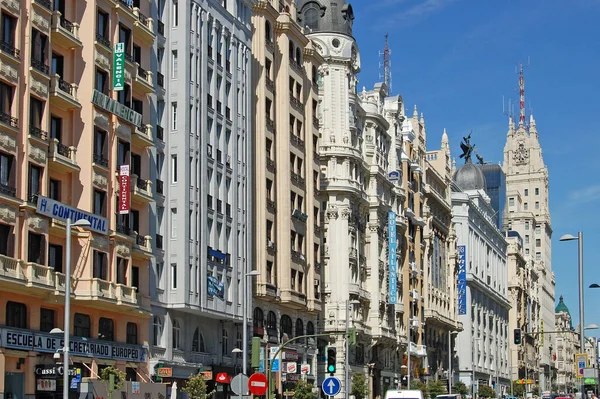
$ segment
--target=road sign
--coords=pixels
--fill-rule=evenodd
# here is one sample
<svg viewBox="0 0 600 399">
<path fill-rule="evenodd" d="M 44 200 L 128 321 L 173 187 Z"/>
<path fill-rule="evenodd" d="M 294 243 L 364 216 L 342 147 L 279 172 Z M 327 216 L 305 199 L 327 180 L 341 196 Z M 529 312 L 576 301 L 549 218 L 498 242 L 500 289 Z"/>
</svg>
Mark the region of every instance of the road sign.
<svg viewBox="0 0 600 399">
<path fill-rule="evenodd" d="M 125 50 L 125 43 L 117 43 L 114 50 L 113 57 L 113 90 L 118 91 L 122 91 L 124 88 L 124 72 Z"/>
<path fill-rule="evenodd" d="M 584 378 L 585 369 L 587 365 L 588 359 L 588 355 L 586 354 L 576 354 L 575 357 L 575 365 L 577 369 L 576 371 L 577 375 L 577 378 Z"/>
<path fill-rule="evenodd" d="M 322 388 L 325 394 L 329 396 L 334 396 L 338 394 L 341 390 L 341 383 L 339 379 L 335 377 L 328 377 L 323 381 L 322 386 Z"/>
<path fill-rule="evenodd" d="M 231 381 L 230 385 L 233 392 L 237 395 L 247 395 L 248 391 L 249 383 L 249 378 L 245 375 L 240 373 L 235 376 Z"/>
<path fill-rule="evenodd" d="M 267 379 L 265 375 L 261 373 L 255 373 L 250 376 L 248 383 L 248 388 L 250 392 L 256 396 L 261 396 L 265 394 L 267 390 Z"/>
</svg>

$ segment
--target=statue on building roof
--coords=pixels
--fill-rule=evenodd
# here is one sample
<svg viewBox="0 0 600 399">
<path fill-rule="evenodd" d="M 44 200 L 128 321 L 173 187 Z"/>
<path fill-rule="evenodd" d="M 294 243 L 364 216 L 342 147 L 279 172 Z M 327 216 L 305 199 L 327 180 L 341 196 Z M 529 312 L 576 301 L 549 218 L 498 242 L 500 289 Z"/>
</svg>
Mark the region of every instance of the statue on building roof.
<svg viewBox="0 0 600 399">
<path fill-rule="evenodd" d="M 472 130 L 467 137 L 463 137 L 463 141 L 460 145 L 461 149 L 464 153 L 460 155 L 460 158 L 464 158 L 465 160 L 465 164 L 470 163 L 471 163 L 471 157 L 475 147 L 475 145 L 471 145 L 470 141 L 472 133 Z"/>
</svg>

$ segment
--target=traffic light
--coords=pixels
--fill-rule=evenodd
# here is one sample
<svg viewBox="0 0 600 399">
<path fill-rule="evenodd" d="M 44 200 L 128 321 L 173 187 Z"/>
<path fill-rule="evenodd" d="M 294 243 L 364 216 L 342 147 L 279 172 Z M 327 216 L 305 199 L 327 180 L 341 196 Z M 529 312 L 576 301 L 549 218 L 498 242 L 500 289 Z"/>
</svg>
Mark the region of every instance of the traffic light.
<svg viewBox="0 0 600 399">
<path fill-rule="evenodd" d="M 330 346 L 327 351 L 327 372 L 333 375 L 336 371 L 336 348 L 331 348 Z"/>
<path fill-rule="evenodd" d="M 522 344 L 522 331 L 520 328 L 516 328 L 515 330 L 514 328 L 514 344 L 518 345 Z"/>
</svg>

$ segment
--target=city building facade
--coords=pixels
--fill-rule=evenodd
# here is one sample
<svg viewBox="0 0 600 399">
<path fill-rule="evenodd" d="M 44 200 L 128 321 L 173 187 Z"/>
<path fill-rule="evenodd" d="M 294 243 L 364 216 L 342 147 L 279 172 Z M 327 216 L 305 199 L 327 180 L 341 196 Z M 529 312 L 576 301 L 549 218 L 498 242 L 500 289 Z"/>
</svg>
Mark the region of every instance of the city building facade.
<svg viewBox="0 0 600 399">
<path fill-rule="evenodd" d="M 441 379 L 453 379 L 452 366 L 455 360 L 453 343 L 456 334 L 462 327 L 458 321 L 457 306 L 457 282 L 458 274 L 456 246 L 456 236 L 452 220 L 451 185 L 452 181 L 451 158 L 449 140 L 445 129 L 441 141 L 441 150 L 427 150 L 425 165 L 425 192 L 424 215 L 426 223 L 424 227 L 425 259 L 425 283 L 423 289 L 423 295 L 425 318 L 425 340 L 430 378 Z"/>
<path fill-rule="evenodd" d="M 71 284 L 71 360 L 84 377 L 96 376 L 103 367 L 114 366 L 126 372 L 128 381 L 149 381 L 147 346 L 149 342 L 151 311 L 149 279 L 153 265 L 154 199 L 151 168 L 155 144 L 155 94 L 152 64 L 155 35 L 150 3 L 138 1 L 127 3 L 109 0 L 87 1 L 6 0 L 0 4 L 3 43 L 0 52 L 0 108 L 0 310 L 0 397 L 31 397 L 41 394 L 62 397 L 62 379 L 54 356 L 62 356 L 61 335 L 49 334 L 64 327 L 64 296 L 66 284 Z M 75 221 L 85 218 L 91 225 L 87 229 L 73 228 L 71 252 L 67 253 L 66 222 L 68 217 Z M 112 70 L 114 53 L 119 53 L 118 69 Z M 64 275 L 70 258 L 71 276 Z M 126 177 L 117 176 L 121 170 L 130 172 Z"/>
<path fill-rule="evenodd" d="M 485 178 L 480 168 L 472 164 L 468 156 L 466 163 L 455 171 L 452 192 L 453 221 L 456 231 L 459 262 L 458 289 L 458 308 L 459 320 L 463 326 L 463 331 L 459 332 L 457 339 L 459 366 L 459 379 L 472 389 L 476 393 L 481 384 L 492 386 L 499 394 L 508 394 L 510 386 L 509 338 L 512 339 L 508 332 L 510 303 L 508 299 L 507 242 L 493 220 L 494 211 L 490 204 L 490 200 L 485 191 Z"/>
<path fill-rule="evenodd" d="M 571 393 L 578 389 L 580 385 L 576 376 L 577 366 L 575 362 L 575 355 L 579 353 L 580 344 L 579 335 L 572 324 L 572 320 L 569 309 L 564 302 L 563 296 L 560 296 L 559 301 L 555 309 L 555 325 L 556 331 L 560 331 L 556 336 L 556 390 L 560 392 Z"/>
<path fill-rule="evenodd" d="M 504 230 L 503 221 L 504 212 L 506 200 L 506 178 L 501 165 L 484 163 L 485 164 L 479 166 L 483 173 L 486 180 L 486 191 L 490 199 L 490 204 L 495 212 L 494 218 L 497 226 L 502 232 Z"/>
<path fill-rule="evenodd" d="M 244 308 L 251 317 L 252 311 L 250 299 L 242 297 L 244 283 L 250 288 L 248 274 L 252 269 L 252 161 L 251 88 L 251 14 L 253 2 L 240 0 L 235 2 L 160 0 L 156 6 L 159 20 L 156 59 L 159 74 L 157 113 L 161 141 L 157 153 L 155 167 L 161 188 L 156 210 L 159 245 L 153 277 L 153 310 L 151 371 L 154 376 L 159 369 L 171 380 L 185 379 L 202 369 L 212 387 L 218 372 L 234 375 L 236 365 L 240 365 L 241 355 L 231 353 L 243 345 Z"/>
<path fill-rule="evenodd" d="M 533 331 L 554 331 L 555 314 L 554 309 L 555 281 L 551 259 L 551 241 L 552 233 L 549 204 L 549 182 L 548 171 L 543 160 L 535 119 L 530 115 L 529 125 L 525 123 L 524 112 L 516 129 L 511 116 L 504 153 L 503 169 L 506 175 L 506 193 L 508 200 L 505 209 L 504 225 L 506 231 L 516 231 L 523 240 L 524 256 L 530 268 L 538 274 L 540 283 L 539 302 L 541 306 L 541 316 L 537 325 L 531 326 Z M 541 391 L 547 391 L 551 389 L 550 380 L 554 366 L 553 356 L 555 334 L 541 334 L 538 345 L 540 354 L 539 371 L 539 383 Z"/>
<path fill-rule="evenodd" d="M 296 20 L 296 6 L 294 1 L 262 1 L 255 3 L 252 19 L 253 28 L 252 53 L 254 59 L 253 72 L 253 88 L 255 101 L 253 105 L 255 175 L 254 208 L 254 256 L 256 268 L 259 272 L 253 312 L 253 336 L 262 338 L 262 359 L 268 358 L 265 353 L 294 337 L 316 333 L 322 308 L 321 290 L 323 209 L 319 199 L 320 179 L 320 163 L 318 153 L 319 128 L 318 107 L 318 70 L 323 60 Z M 301 375 L 301 365 L 309 365 L 307 373 L 303 371 L 308 381 L 315 382 L 317 374 L 317 339 L 311 338 L 289 345 L 282 355 L 286 366 L 296 363 L 295 369 L 286 369 L 284 381 L 280 370 L 275 370 L 279 392 L 292 390 Z M 263 361 L 260 370 L 264 371 L 266 367 Z"/>
<path fill-rule="evenodd" d="M 514 231 L 508 231 L 507 236 L 508 289 L 511 306 L 509 313 L 509 335 L 513 333 L 513 337 L 509 341 L 509 347 L 511 363 L 511 380 L 524 379 L 538 380 L 540 356 L 539 351 L 539 346 L 542 341 L 541 337 L 529 332 L 535 332 L 541 317 L 541 305 L 539 301 L 540 280 L 538 272 L 524 255 L 522 238 Z M 521 344 L 514 344 L 514 329 L 521 329 Z"/>
</svg>

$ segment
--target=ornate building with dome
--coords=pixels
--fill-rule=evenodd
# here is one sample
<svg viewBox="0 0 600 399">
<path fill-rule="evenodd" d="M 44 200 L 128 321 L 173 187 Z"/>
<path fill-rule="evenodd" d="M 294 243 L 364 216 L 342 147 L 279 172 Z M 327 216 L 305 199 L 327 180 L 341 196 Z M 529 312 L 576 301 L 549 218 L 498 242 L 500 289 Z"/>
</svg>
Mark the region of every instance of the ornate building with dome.
<svg viewBox="0 0 600 399">
<path fill-rule="evenodd" d="M 555 309 L 555 319 L 556 331 L 560 331 L 556 336 L 556 387 L 559 392 L 573 392 L 573 389 L 579 386 L 575 372 L 576 368 L 575 361 L 575 355 L 579 353 L 580 347 L 579 335 L 572 325 L 572 319 L 568 308 L 564 301 L 563 296 L 560 296 L 559 302 Z"/>
<path fill-rule="evenodd" d="M 454 171 L 454 179 L 452 190 L 453 221 L 456 233 L 458 260 L 458 319 L 462 324 L 463 330 L 457 335 L 458 367 L 459 379 L 476 393 L 480 385 L 489 385 L 502 395 L 510 392 L 510 374 L 509 341 L 512 337 L 509 331 L 509 309 L 507 271 L 507 242 L 501 231 L 497 228 L 494 217 L 495 212 L 490 203 L 490 199 L 486 192 L 486 181 L 482 170 L 472 163 L 470 158 L 473 148 L 470 144 L 470 135 L 461 146 L 464 152 L 465 164 Z"/>
</svg>

